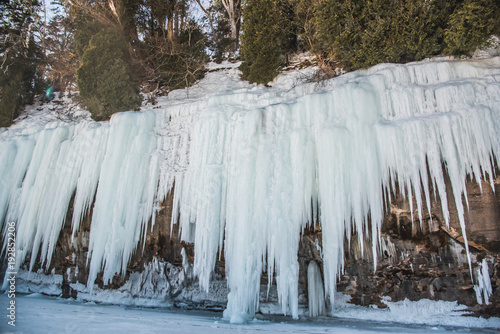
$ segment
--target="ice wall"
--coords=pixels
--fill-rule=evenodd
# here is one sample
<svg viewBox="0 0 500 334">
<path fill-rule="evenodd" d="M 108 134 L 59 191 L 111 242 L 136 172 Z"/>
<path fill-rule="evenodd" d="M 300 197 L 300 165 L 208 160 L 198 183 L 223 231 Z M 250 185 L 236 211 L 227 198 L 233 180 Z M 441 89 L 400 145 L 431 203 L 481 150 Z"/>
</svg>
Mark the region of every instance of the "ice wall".
<svg viewBox="0 0 500 334">
<path fill-rule="evenodd" d="M 325 299 L 323 285 L 323 281 L 320 269 L 318 265 L 315 261 L 311 261 L 308 265 L 307 275 L 308 295 L 308 299 L 309 317 L 316 317 L 325 314 Z"/>
<path fill-rule="evenodd" d="M 116 114 L 110 122 L 51 123 L 43 127 L 26 129 L 25 134 L 11 130 L 0 133 L 0 220 L 17 222 L 18 268 L 29 256 L 33 267 L 38 254 L 43 263 L 49 264 L 69 204 L 74 194 L 73 229 L 77 231 L 80 219 L 93 207 L 88 264 L 90 271 L 88 285 L 90 290 L 99 271 L 103 269 L 105 282 L 126 269 L 127 262 L 148 229 L 148 221 L 170 190 L 174 187 L 174 222 L 181 225 L 182 240 L 195 242 L 194 272 L 206 290 L 217 256 L 224 249 L 229 296 L 225 316 L 233 322 L 244 321 L 258 310 L 261 273 L 267 272 L 270 283 L 274 272 L 283 313 L 298 317 L 298 271 L 297 253 L 301 231 L 309 224 L 322 224 L 325 294 L 333 301 L 337 278 L 343 269 L 344 236 L 356 231 L 361 239 L 367 233 L 372 239 L 373 255 L 377 253 L 384 210 L 390 203 L 390 189 L 407 195 L 410 203 L 415 195 L 419 217 L 431 197 L 440 198 L 448 222 L 447 200 L 455 201 L 464 232 L 463 199 L 466 177 L 488 179 L 493 187 L 493 167 L 500 157 L 500 58 L 479 61 L 437 61 L 400 65 L 381 65 L 366 71 L 354 72 L 319 84 L 303 82 L 300 72 L 281 77 L 271 88 L 248 85 L 238 80 L 234 70 L 211 73 L 186 97 L 173 93 L 163 109 L 139 113 Z M 445 172 L 450 176 L 453 198 L 446 198 Z"/>
</svg>

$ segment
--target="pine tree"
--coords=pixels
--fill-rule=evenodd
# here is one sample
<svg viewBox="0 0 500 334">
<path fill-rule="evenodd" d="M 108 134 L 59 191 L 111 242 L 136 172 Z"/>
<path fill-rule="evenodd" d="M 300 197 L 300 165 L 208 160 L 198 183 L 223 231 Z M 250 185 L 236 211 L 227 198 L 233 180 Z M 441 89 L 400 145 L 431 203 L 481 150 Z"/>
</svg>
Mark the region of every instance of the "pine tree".
<svg viewBox="0 0 500 334">
<path fill-rule="evenodd" d="M 75 24 L 75 46 L 80 59 L 80 66 L 77 71 L 77 82 L 81 98 L 89 110 L 93 119 L 98 120 L 108 119 L 112 114 L 117 112 L 136 109 L 141 105 L 140 89 L 140 82 L 136 74 L 133 61 L 134 51 L 132 44 L 136 31 L 133 12 L 138 8 L 136 0 L 117 0 L 88 2 L 81 0 L 76 0 L 71 3 L 71 15 Z"/>
<path fill-rule="evenodd" d="M 314 33 L 313 51 L 320 54 L 324 54 L 325 58 L 329 58 L 339 63 L 347 70 L 352 69 L 352 63 L 358 62 L 354 59 L 359 56 L 359 49 L 362 44 L 363 31 L 365 18 L 363 9 L 366 4 L 366 0 L 357 1 L 351 0 L 344 1 L 334 0 L 326 0 L 318 3 L 314 10 L 313 22 L 315 35 Z"/>
<path fill-rule="evenodd" d="M 367 67 L 384 62 L 402 63 L 410 61 L 420 60 L 441 53 L 440 41 L 446 20 L 440 19 L 447 16 L 448 6 L 442 7 L 439 0 L 431 2 L 418 0 L 407 1 L 403 0 L 397 0 L 389 2 L 382 0 L 368 1 L 363 9 L 365 22 L 362 23 L 364 27 L 361 37 L 361 44 L 356 52 L 356 67 Z M 453 2 L 447 1 L 448 4 Z"/>
<path fill-rule="evenodd" d="M 81 65 L 77 71 L 80 94 L 88 108 L 94 120 L 104 120 L 110 117 L 114 113 L 122 111 L 137 109 L 141 105 L 141 100 L 138 83 L 134 80 L 133 72 L 127 61 L 128 53 L 128 44 L 126 38 L 113 28 L 108 28 L 102 30 L 93 36 L 83 54 L 81 61 Z"/>
<path fill-rule="evenodd" d="M 483 45 L 493 31 L 495 25 L 494 14 L 496 8 L 493 0 L 454 0 L 450 1 L 442 0 L 427 1 L 423 0 L 396 0 L 392 1 L 378 0 L 325 0 L 317 3 L 314 12 L 314 26 L 313 49 L 316 53 L 323 54 L 348 70 L 370 67 L 379 63 L 388 62 L 401 63 L 418 60 L 444 53 L 458 55 L 468 55 Z"/>
<path fill-rule="evenodd" d="M 40 5 L 36 0 L 28 1 L 12 0 L 8 3 L 0 2 L 0 102 L 0 127 L 9 126 L 21 111 L 21 107 L 32 102 L 35 95 L 43 90 L 43 84 L 42 75 L 39 66 L 43 60 L 43 55 L 35 38 L 38 16 L 36 11 L 40 9 Z"/>
<path fill-rule="evenodd" d="M 498 24 L 498 16 L 495 16 L 495 2 L 492 0 L 466 0 L 461 6 L 457 7 L 449 19 L 448 26 L 445 32 L 445 36 L 444 40 L 446 47 L 444 53 L 454 55 L 471 55 L 476 49 L 485 45 L 490 35 L 494 32 L 495 24 Z"/>
<path fill-rule="evenodd" d="M 494 24 L 492 34 L 493 34 L 500 38 L 500 20 L 496 19 Z M 496 18 L 500 17 L 500 2 L 496 1 L 494 9 L 494 13 L 493 17 L 497 17 Z"/>
<path fill-rule="evenodd" d="M 243 11 L 243 34 L 241 40 L 241 54 L 243 59 L 243 63 L 240 67 L 244 78 L 250 82 L 262 84 L 266 84 L 274 78 L 280 71 L 284 63 L 283 55 L 287 50 L 290 44 L 289 37 L 286 29 L 287 25 L 283 18 L 282 5 L 279 0 L 249 0 Z"/>
</svg>

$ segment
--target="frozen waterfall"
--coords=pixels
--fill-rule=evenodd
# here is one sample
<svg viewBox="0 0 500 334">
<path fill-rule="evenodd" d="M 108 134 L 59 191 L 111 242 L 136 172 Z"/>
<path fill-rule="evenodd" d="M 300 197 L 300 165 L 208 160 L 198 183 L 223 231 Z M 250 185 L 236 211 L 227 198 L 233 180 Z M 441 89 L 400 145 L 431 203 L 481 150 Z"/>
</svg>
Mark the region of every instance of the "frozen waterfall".
<svg viewBox="0 0 500 334">
<path fill-rule="evenodd" d="M 325 314 L 325 304 L 323 283 L 320 269 L 318 265 L 315 261 L 311 261 L 308 265 L 307 275 L 308 287 L 308 299 L 309 317 L 316 317 Z"/>
<path fill-rule="evenodd" d="M 0 218 L 5 236 L 8 222 L 16 222 L 17 268 L 29 257 L 32 269 L 39 254 L 42 263 L 48 266 L 71 200 L 74 195 L 73 232 L 77 233 L 81 218 L 93 208 L 89 247 L 89 289 L 102 269 L 106 283 L 117 273 L 124 273 L 130 257 L 149 228 L 148 223 L 168 193 L 174 188 L 174 220 L 178 217 L 183 240 L 195 243 L 194 272 L 206 290 L 219 252 L 224 250 L 229 295 L 225 316 L 233 322 L 242 322 L 258 310 L 261 274 L 267 270 L 270 283 L 274 272 L 283 313 L 298 317 L 298 273 L 297 251 L 302 230 L 317 221 L 322 226 L 325 294 L 333 302 L 337 279 L 343 270 L 344 237 L 355 231 L 361 239 L 366 234 L 371 238 L 375 263 L 384 211 L 391 201 L 391 191 L 398 191 L 417 203 L 416 211 L 421 218 L 423 208 L 429 208 L 432 196 L 440 200 L 448 222 L 447 200 L 455 201 L 462 229 L 465 233 L 463 196 L 467 176 L 477 181 L 483 178 L 493 183 L 494 165 L 498 166 L 500 155 L 500 58 L 477 61 L 431 61 L 400 65 L 379 65 L 367 71 L 353 72 L 320 84 L 302 81 L 300 73 L 284 75 L 270 88 L 239 82 L 235 69 L 211 73 L 194 88 L 188 97 L 175 99 L 175 92 L 163 108 L 140 113 L 131 112 L 114 115 L 110 122 L 50 123 L 0 132 Z M 446 196 L 445 173 L 450 177 L 453 199 Z"/>
</svg>

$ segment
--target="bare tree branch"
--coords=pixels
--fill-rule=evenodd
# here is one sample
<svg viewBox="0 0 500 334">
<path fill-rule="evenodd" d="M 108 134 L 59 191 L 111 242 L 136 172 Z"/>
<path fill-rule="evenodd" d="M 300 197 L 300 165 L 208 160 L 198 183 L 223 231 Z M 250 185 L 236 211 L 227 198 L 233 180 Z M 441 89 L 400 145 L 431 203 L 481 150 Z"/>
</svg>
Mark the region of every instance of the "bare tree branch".
<svg viewBox="0 0 500 334">
<path fill-rule="evenodd" d="M 205 9 L 200 0 L 196 0 L 196 1 L 202 10 L 206 15 L 212 32 L 212 39 L 215 40 L 215 30 L 213 24 L 212 16 L 211 16 L 210 12 Z"/>
</svg>

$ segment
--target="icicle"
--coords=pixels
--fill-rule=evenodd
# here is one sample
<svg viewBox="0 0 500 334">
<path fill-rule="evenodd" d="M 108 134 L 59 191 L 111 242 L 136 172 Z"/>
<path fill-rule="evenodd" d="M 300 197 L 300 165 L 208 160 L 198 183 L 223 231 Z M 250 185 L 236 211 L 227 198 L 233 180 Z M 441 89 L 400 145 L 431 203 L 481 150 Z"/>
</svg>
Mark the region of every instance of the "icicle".
<svg viewBox="0 0 500 334">
<path fill-rule="evenodd" d="M 186 253 L 184 246 L 181 251 L 182 261 L 182 266 L 185 271 L 188 271 L 189 267 L 189 262 L 188 257 Z"/>
<path fill-rule="evenodd" d="M 353 72 L 328 81 L 320 88 L 313 83 L 300 83 L 292 87 L 285 81 L 268 88 L 241 83 L 236 72 L 213 85 L 219 73 L 208 73 L 209 94 L 179 101 L 173 99 L 182 92 L 171 92 L 166 108 L 161 110 L 113 115 L 111 122 L 70 124 L 54 123 L 24 130 L 12 129 L 0 132 L 0 217 L 3 222 L 16 222 L 18 266 L 30 255 L 32 268 L 38 255 L 48 267 L 71 199 L 74 193 L 73 236 L 78 232 L 80 222 L 94 203 L 89 244 L 89 289 L 102 269 L 105 284 L 117 273 L 124 273 L 130 257 L 146 233 L 149 220 L 174 186 L 172 224 L 178 223 L 182 240 L 195 243 L 193 270 L 206 290 L 218 255 L 224 252 L 229 293 L 225 317 L 234 322 L 244 321 L 258 310 L 261 272 L 267 270 L 269 283 L 275 278 L 283 313 L 298 317 L 298 268 L 297 253 L 301 233 L 307 225 L 318 221 L 322 230 L 324 293 L 333 304 L 337 281 L 344 269 L 344 239 L 356 231 L 360 241 L 371 238 L 374 263 L 376 269 L 384 207 L 390 207 L 391 190 L 398 191 L 409 200 L 413 216 L 413 198 L 421 222 L 424 205 L 430 210 L 430 183 L 441 204 L 445 221 L 449 225 L 448 200 L 455 200 L 463 236 L 467 248 L 463 205 L 466 177 L 478 182 L 488 174 L 493 187 L 494 162 L 500 162 L 500 86 L 493 78 L 500 75 L 500 58 L 483 61 L 436 61 L 397 65 L 381 65 L 366 71 Z M 450 181 L 453 199 L 446 197 L 446 177 Z"/>
<path fill-rule="evenodd" d="M 154 199 L 156 195 L 158 175 L 157 162 L 155 158 L 156 140 L 154 129 L 156 117 L 153 112 L 115 114 L 112 118 L 110 123 L 109 136 L 100 172 L 92 219 L 92 224 L 89 240 L 89 250 L 87 260 L 89 267 L 88 287 L 92 289 L 94 281 L 100 270 L 104 269 L 103 281 L 107 284 L 116 273 L 125 274 L 127 264 L 137 245 L 143 236 L 144 226 L 148 221 L 154 209 Z"/>
<path fill-rule="evenodd" d="M 321 315 L 325 315 L 325 301 L 324 294 L 323 283 L 320 270 L 316 262 L 314 261 L 309 263 L 307 272 L 308 286 L 308 295 L 309 317 L 316 317 Z"/>
<path fill-rule="evenodd" d="M 488 265 L 486 259 L 483 259 L 480 268 L 478 268 L 476 272 L 477 276 L 477 283 L 474 287 L 478 304 L 482 304 L 489 305 L 489 298 L 493 292 L 490 279 Z"/>
</svg>

